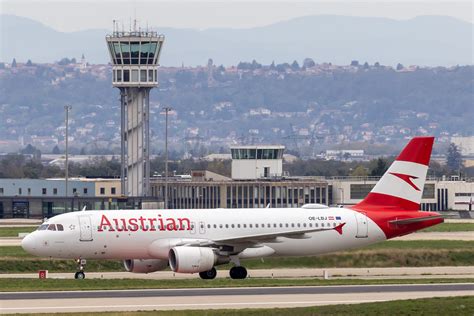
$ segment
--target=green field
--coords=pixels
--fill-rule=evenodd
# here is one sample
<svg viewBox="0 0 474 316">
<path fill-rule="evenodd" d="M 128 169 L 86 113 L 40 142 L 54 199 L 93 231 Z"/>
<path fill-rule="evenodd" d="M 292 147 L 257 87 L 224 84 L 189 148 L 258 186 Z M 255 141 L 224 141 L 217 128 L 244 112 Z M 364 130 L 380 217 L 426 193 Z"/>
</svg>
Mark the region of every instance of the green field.
<svg viewBox="0 0 474 316">
<path fill-rule="evenodd" d="M 438 225 L 427 228 L 419 231 L 420 232 L 457 232 L 474 231 L 474 223 L 443 223 Z"/>
<path fill-rule="evenodd" d="M 246 316 L 283 316 L 292 315 L 296 316 L 339 315 L 362 315 L 369 316 L 392 315 L 441 315 L 448 316 L 452 315 L 457 316 L 474 315 L 474 296 L 463 296 L 459 297 L 434 298 L 409 300 L 400 300 L 385 302 L 368 303 L 358 304 L 345 304 L 312 307 L 292 308 L 257 309 L 223 310 L 196 310 L 170 311 L 128 312 L 83 313 L 59 313 L 53 315 L 64 316 L 92 315 L 111 316 L 130 316 L 134 315 L 141 316 L 155 315 L 192 316 L 237 316 L 241 315 Z"/>
<path fill-rule="evenodd" d="M 3 226 L 5 227 L 0 227 L 0 238 L 9 237 L 18 237 L 18 234 L 21 233 L 29 233 L 35 230 L 36 230 L 37 227 L 30 227 L 32 226 L 24 227 L 15 227 Z"/>
<path fill-rule="evenodd" d="M 0 292 L 25 291 L 50 291 L 73 290 L 107 290 L 130 289 L 162 289 L 185 288 L 203 288 L 236 287 L 267 287 L 290 286 L 318 286 L 341 285 L 365 285 L 388 284 L 424 284 L 447 283 L 474 283 L 474 278 L 456 279 L 443 278 L 429 279 L 375 279 L 371 280 L 357 279 L 336 279 L 328 280 L 307 278 L 305 279 L 292 279 L 249 278 L 242 280 L 233 280 L 229 278 L 217 278 L 213 280 L 189 279 L 162 280 L 142 279 L 89 279 L 77 280 L 73 279 L 71 274 L 71 279 L 40 279 L 18 278 L 4 278 L 0 279 Z"/>
<path fill-rule="evenodd" d="M 446 240 L 426 241 L 389 241 L 359 249 L 311 257 L 293 257 L 254 259 L 242 261 L 244 265 L 250 269 L 295 268 L 367 267 L 440 266 L 465 266 L 472 265 L 474 261 L 474 241 L 456 241 Z M 28 254 L 19 246 L 0 247 L 0 273 L 13 273 L 34 272 L 45 269 L 51 272 L 68 272 L 75 271 L 76 266 L 73 260 L 65 260 L 41 258 L 34 257 Z M 117 271 L 123 271 L 124 269 L 121 261 L 103 260 L 88 260 L 86 271 L 94 272 Z M 221 269 L 228 269 L 230 264 L 217 267 Z"/>
</svg>

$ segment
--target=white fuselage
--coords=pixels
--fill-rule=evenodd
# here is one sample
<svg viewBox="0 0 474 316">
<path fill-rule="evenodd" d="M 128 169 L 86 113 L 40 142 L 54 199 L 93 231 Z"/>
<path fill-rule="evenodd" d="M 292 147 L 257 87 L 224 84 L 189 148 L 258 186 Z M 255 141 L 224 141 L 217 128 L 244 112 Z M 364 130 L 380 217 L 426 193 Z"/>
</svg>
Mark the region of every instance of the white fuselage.
<svg viewBox="0 0 474 316">
<path fill-rule="evenodd" d="M 63 231 L 38 230 L 26 236 L 23 245 L 30 253 L 45 257 L 82 259 L 167 259 L 169 249 L 180 243 L 213 241 L 275 233 L 284 233 L 310 229 L 334 227 L 344 223 L 341 234 L 333 229 L 308 233 L 293 237 L 277 237 L 270 242 L 264 241 L 256 247 L 246 249 L 238 255 L 242 259 L 247 258 L 271 256 L 303 256 L 320 254 L 359 247 L 385 240 L 386 236 L 376 223 L 362 213 L 350 209 L 340 208 L 310 209 L 296 208 L 268 208 L 264 209 L 206 209 L 184 210 L 127 210 L 105 211 L 86 211 L 63 214 L 50 219 L 47 224 L 62 224 Z"/>
</svg>

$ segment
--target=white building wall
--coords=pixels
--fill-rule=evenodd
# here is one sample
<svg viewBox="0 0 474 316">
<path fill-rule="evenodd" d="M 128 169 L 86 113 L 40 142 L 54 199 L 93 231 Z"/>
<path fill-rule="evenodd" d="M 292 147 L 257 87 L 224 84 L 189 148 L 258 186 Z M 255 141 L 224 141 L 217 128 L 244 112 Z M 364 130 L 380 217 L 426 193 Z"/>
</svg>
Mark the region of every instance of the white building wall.
<svg viewBox="0 0 474 316">
<path fill-rule="evenodd" d="M 282 165 L 283 159 L 235 159 L 232 162 L 232 179 L 240 180 L 247 179 L 255 179 L 264 178 L 264 171 L 267 166 L 269 169 L 269 177 L 281 177 L 283 173 Z"/>
</svg>

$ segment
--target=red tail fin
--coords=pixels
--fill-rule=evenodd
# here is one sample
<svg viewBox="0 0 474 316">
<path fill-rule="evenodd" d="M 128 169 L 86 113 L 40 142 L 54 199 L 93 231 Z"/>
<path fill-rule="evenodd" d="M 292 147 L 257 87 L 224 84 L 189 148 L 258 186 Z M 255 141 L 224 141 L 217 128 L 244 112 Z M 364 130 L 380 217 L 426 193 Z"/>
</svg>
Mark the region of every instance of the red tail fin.
<svg viewBox="0 0 474 316">
<path fill-rule="evenodd" d="M 390 167 L 364 200 L 357 204 L 354 208 L 361 209 L 378 209 L 385 208 L 405 210 L 419 210 L 423 190 L 434 140 L 434 137 L 414 137 L 406 146 Z"/>
</svg>

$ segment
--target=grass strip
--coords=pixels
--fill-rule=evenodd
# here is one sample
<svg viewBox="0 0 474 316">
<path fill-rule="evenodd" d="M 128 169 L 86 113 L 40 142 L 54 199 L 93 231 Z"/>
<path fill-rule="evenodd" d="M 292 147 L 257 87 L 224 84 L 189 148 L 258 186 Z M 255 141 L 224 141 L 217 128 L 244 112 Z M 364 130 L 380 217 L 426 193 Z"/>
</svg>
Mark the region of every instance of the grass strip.
<svg viewBox="0 0 474 316">
<path fill-rule="evenodd" d="M 443 223 L 438 225 L 426 228 L 417 232 L 459 232 L 474 231 L 474 223 Z"/>
<path fill-rule="evenodd" d="M 309 257 L 264 258 L 263 263 L 261 259 L 244 260 L 243 265 L 250 269 L 302 268 L 355 268 L 378 267 L 411 267 L 434 266 L 470 266 L 474 261 L 474 249 L 470 250 L 382 250 L 374 250 L 345 253 L 339 253 L 328 255 Z M 70 272 L 75 271 L 76 265 L 73 260 L 25 259 L 18 258 L 0 260 L 0 273 L 33 273 L 39 270 L 48 270 L 51 272 Z M 86 271 L 93 272 L 120 271 L 124 271 L 123 265 L 121 261 L 109 260 L 88 260 Z M 229 269 L 230 265 L 218 266 L 218 269 Z"/>
<path fill-rule="evenodd" d="M 21 233 L 29 233 L 37 229 L 37 227 L 29 227 L 31 226 L 23 227 L 11 227 L 5 226 L 7 227 L 0 227 L 0 238 L 9 237 L 18 237 L 18 234 Z"/>
<path fill-rule="evenodd" d="M 163 289 L 186 288 L 208 288 L 241 287 L 267 287 L 290 286 L 318 286 L 341 285 L 369 285 L 392 284 L 424 284 L 447 283 L 473 283 L 474 287 L 474 278 L 455 279 L 451 278 L 419 279 L 339 279 L 325 280 L 317 278 L 290 279 L 249 278 L 242 280 L 233 280 L 229 278 L 217 278 L 213 280 L 189 279 L 163 280 L 139 279 L 92 279 L 74 280 L 71 272 L 71 279 L 44 279 L 10 278 L 0 279 L 0 292 L 52 291 L 75 290 L 103 290 L 136 289 Z"/>
</svg>

